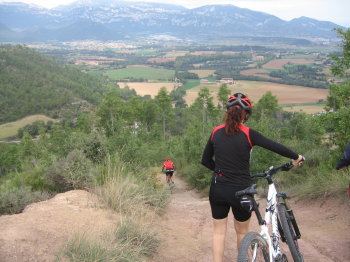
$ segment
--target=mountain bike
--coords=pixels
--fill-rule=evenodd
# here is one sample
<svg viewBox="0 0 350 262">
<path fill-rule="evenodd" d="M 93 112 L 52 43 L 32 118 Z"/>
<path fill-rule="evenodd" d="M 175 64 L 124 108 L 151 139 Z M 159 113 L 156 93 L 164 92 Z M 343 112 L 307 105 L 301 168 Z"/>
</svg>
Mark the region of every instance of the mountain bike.
<svg viewBox="0 0 350 262">
<path fill-rule="evenodd" d="M 303 262 L 304 260 L 297 241 L 301 236 L 294 214 L 287 202 L 287 197 L 286 193 L 278 193 L 272 178 L 273 175 L 279 171 L 289 171 L 293 166 L 291 162 L 277 167 L 270 167 L 268 171 L 262 173 L 250 175 L 253 179 L 264 178 L 268 181 L 268 189 L 267 202 L 264 219 L 263 219 L 259 210 L 259 205 L 254 198 L 257 186 L 256 183 L 241 191 L 236 192 L 236 197 L 241 199 L 240 201 L 243 208 L 255 212 L 261 230 L 260 233 L 255 232 L 251 232 L 246 235 L 241 242 L 238 254 L 238 262 L 243 262 L 252 261 L 256 262 L 260 261 L 271 262 L 284 262 L 288 261 L 286 255 L 281 251 L 280 240 L 287 243 L 292 256 L 295 262 Z"/>
</svg>

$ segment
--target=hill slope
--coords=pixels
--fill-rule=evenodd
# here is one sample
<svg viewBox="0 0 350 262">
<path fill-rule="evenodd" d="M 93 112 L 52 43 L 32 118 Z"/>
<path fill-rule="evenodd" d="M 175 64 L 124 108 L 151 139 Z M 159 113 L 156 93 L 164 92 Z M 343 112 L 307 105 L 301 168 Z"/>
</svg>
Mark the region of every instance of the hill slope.
<svg viewBox="0 0 350 262">
<path fill-rule="evenodd" d="M 103 85 L 101 81 L 76 69 L 60 65 L 51 59 L 37 52 L 22 46 L 15 46 L 8 45 L 4 46 L 0 46 L 0 123 L 16 120 L 28 115 L 35 114 L 46 114 L 54 111 L 77 100 L 84 100 L 95 104 L 99 99 L 103 90 Z"/>
</svg>

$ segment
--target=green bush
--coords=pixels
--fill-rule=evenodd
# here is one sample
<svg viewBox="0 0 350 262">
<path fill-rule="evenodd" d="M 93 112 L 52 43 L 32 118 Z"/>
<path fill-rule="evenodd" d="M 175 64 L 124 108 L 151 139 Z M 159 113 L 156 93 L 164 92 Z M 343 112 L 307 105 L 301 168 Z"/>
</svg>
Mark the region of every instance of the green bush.
<svg viewBox="0 0 350 262">
<path fill-rule="evenodd" d="M 16 188 L 0 191 L 0 214 L 14 214 L 22 212 L 27 205 L 36 202 L 46 200 L 51 196 L 45 192 L 32 192 L 29 186 L 25 186 L 27 187 Z"/>
<path fill-rule="evenodd" d="M 48 184 L 57 190 L 60 191 L 71 189 L 82 189 L 93 186 L 95 182 L 97 171 L 93 164 L 90 160 L 86 158 L 85 154 L 81 151 L 75 149 L 69 153 L 66 157 L 54 163 L 54 167 L 47 170 L 46 176 Z"/>
<path fill-rule="evenodd" d="M 187 163 L 181 167 L 179 172 L 180 172 L 182 176 L 184 176 L 189 183 L 195 188 L 203 190 L 203 189 L 207 189 L 209 187 L 212 176 L 212 171 L 209 170 L 200 164 L 192 163 Z"/>
</svg>

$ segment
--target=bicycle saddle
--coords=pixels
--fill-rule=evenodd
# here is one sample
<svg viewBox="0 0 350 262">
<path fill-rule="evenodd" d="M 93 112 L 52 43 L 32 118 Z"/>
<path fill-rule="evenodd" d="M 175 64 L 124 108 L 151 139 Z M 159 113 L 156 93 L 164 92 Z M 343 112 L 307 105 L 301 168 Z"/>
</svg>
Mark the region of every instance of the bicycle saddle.
<svg viewBox="0 0 350 262">
<path fill-rule="evenodd" d="M 237 198 L 242 196 L 245 195 L 252 195 L 257 194 L 257 189 L 256 191 L 257 186 L 256 184 L 252 184 L 251 186 L 243 190 L 239 191 L 236 192 L 235 195 Z"/>
</svg>

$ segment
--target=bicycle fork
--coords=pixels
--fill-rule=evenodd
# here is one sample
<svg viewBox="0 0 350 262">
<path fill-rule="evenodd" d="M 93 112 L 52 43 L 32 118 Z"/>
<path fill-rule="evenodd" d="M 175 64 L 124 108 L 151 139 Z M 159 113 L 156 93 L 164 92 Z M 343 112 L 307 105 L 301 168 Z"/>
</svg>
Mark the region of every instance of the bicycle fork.
<svg viewBox="0 0 350 262">
<path fill-rule="evenodd" d="M 295 240 L 299 239 L 301 238 L 301 234 L 295 217 L 293 211 L 287 201 L 287 194 L 284 192 L 282 192 L 277 194 L 277 198 L 279 199 L 278 203 L 282 203 L 285 205 L 286 209 L 287 212 L 291 220 L 294 230 L 296 238 Z M 282 238 L 284 242 L 284 232 L 279 222 L 279 229 L 281 229 L 280 231 L 282 234 Z"/>
</svg>

